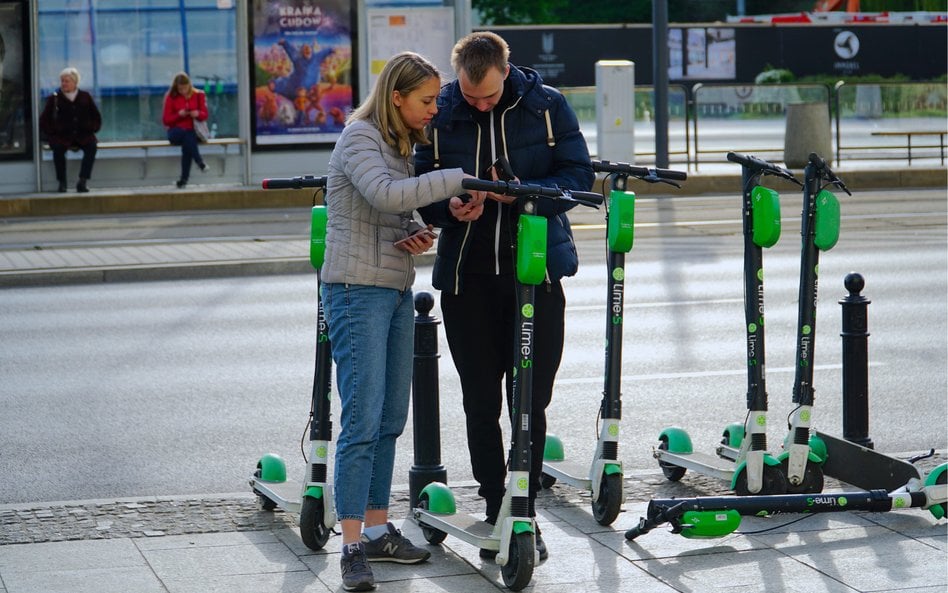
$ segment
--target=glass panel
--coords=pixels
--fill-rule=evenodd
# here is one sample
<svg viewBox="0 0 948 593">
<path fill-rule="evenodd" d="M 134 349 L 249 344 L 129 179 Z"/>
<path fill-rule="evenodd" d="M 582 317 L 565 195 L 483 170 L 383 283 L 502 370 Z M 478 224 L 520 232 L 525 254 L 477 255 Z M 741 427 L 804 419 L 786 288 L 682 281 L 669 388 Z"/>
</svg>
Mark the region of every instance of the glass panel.
<svg viewBox="0 0 948 593">
<path fill-rule="evenodd" d="M 93 94 L 103 115 L 103 126 L 98 136 L 100 141 L 148 139 L 165 139 L 166 131 L 161 122 L 163 97 L 176 73 L 184 70 L 192 76 L 195 86 L 207 91 L 211 126 L 216 136 L 233 137 L 239 133 L 237 105 L 236 2 L 220 10 L 216 0 L 97 0 L 91 8 L 89 0 L 44 0 L 39 11 L 39 84 L 43 100 L 59 87 L 59 72 L 66 66 L 78 67 L 82 78 L 79 86 Z"/>
</svg>

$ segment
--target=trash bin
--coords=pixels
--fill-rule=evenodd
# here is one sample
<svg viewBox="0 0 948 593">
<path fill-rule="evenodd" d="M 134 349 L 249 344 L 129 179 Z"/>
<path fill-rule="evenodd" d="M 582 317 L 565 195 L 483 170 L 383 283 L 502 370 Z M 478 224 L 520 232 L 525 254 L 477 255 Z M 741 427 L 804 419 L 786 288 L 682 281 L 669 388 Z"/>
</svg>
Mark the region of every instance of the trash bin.
<svg viewBox="0 0 948 593">
<path fill-rule="evenodd" d="M 832 161 L 831 125 L 827 103 L 792 103 L 787 105 L 786 112 L 786 123 L 784 153 L 784 163 L 789 168 L 803 168 L 808 162 L 809 153 L 816 153 L 830 165 Z"/>
</svg>

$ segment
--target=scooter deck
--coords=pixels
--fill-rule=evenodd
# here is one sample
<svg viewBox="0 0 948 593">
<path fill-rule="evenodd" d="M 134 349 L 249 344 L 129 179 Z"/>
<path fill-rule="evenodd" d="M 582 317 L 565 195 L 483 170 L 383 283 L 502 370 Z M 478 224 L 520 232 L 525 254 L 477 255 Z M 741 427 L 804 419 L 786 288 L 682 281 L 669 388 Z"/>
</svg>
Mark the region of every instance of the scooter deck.
<svg viewBox="0 0 948 593">
<path fill-rule="evenodd" d="M 543 461 L 543 472 L 557 479 L 557 480 L 581 489 L 591 490 L 592 486 L 592 481 L 587 477 L 579 477 L 588 475 L 590 470 L 588 465 L 584 466 L 578 462 L 574 462 L 566 460 L 558 461 Z"/>
<path fill-rule="evenodd" d="M 282 482 L 269 482 L 253 478 L 250 486 L 255 490 L 263 494 L 287 512 L 299 513 L 301 510 L 301 500 L 302 486 L 300 482 L 289 480 Z"/>
<path fill-rule="evenodd" d="M 415 521 L 440 530 L 481 548 L 499 551 L 500 541 L 492 536 L 495 526 L 466 514 L 437 514 L 424 510 L 415 508 L 414 513 Z"/>
<path fill-rule="evenodd" d="M 665 450 L 656 450 L 653 455 L 660 461 L 695 471 L 704 475 L 708 475 L 724 481 L 730 481 L 733 477 L 735 465 L 712 455 L 698 452 L 686 453 L 676 453 Z"/>
<path fill-rule="evenodd" d="M 816 435 L 826 444 L 827 458 L 823 466 L 823 474 L 864 490 L 883 489 L 890 492 L 904 486 L 912 479 L 920 479 L 921 475 L 916 467 L 907 461 L 899 459 L 833 436 L 816 431 Z"/>
</svg>

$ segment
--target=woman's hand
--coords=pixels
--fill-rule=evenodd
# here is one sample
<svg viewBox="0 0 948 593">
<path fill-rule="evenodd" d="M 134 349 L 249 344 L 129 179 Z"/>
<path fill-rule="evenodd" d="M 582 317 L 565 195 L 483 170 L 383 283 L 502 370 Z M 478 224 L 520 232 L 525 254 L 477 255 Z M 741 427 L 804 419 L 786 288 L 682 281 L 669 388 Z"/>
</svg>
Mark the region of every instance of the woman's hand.
<svg viewBox="0 0 948 593">
<path fill-rule="evenodd" d="M 413 255 L 419 255 L 429 250 L 433 245 L 437 235 L 433 230 L 432 225 L 428 225 L 426 229 L 422 229 L 407 237 L 394 243 L 397 248 Z"/>
<path fill-rule="evenodd" d="M 465 222 L 477 220 L 483 214 L 483 204 L 488 195 L 488 192 L 473 190 L 462 196 L 455 196 L 450 198 L 449 203 L 449 211 L 454 218 L 461 222 Z"/>
<path fill-rule="evenodd" d="M 192 118 L 195 118 L 199 116 L 200 112 L 199 110 L 195 109 L 193 111 L 192 109 L 189 113 Z"/>
</svg>

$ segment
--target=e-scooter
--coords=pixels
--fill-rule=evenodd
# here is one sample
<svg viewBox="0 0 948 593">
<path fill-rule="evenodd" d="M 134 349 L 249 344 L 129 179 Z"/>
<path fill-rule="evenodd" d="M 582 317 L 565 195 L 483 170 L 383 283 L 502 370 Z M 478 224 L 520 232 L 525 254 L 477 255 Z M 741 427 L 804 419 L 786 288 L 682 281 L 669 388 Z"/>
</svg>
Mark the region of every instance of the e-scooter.
<svg viewBox="0 0 948 593">
<path fill-rule="evenodd" d="M 778 193 L 759 184 L 761 176 L 773 175 L 798 183 L 791 172 L 772 163 L 750 156 L 729 152 L 726 159 L 742 165 L 744 258 L 744 295 L 748 388 L 746 397 L 747 413 L 743 424 L 734 423 L 725 428 L 721 445 L 716 450 L 717 456 L 695 452 L 688 434 L 681 427 L 668 427 L 659 435 L 659 447 L 654 453 L 666 478 L 673 481 L 680 480 L 688 469 L 726 481 L 730 481 L 731 489 L 739 495 L 760 494 L 781 494 L 787 491 L 786 478 L 777 459 L 767 452 L 767 396 L 765 381 L 763 263 L 762 248 L 774 246 L 780 237 L 780 209 Z M 731 460 L 733 465 L 721 465 L 720 459 Z"/>
<path fill-rule="evenodd" d="M 631 251 L 634 238 L 634 221 L 635 193 L 627 190 L 628 177 L 633 177 L 649 183 L 663 182 L 680 188 L 673 180 L 686 180 L 687 173 L 663 169 L 651 169 L 603 160 L 591 162 L 595 171 L 608 174 L 610 192 L 606 208 L 607 234 L 607 295 L 605 369 L 604 390 L 599 412 L 602 422 L 592 463 L 588 466 L 566 459 L 562 440 L 554 434 L 548 433 L 545 442 L 542 484 L 544 488 L 551 488 L 558 480 L 575 488 L 591 493 L 593 516 L 600 525 L 609 525 L 617 518 L 624 500 L 622 463 L 618 458 L 618 445 L 621 422 L 621 383 L 622 337 L 624 313 L 625 254 Z"/>
<path fill-rule="evenodd" d="M 329 445 L 332 437 L 332 427 L 330 414 L 332 357 L 327 324 L 319 293 L 319 272 L 324 259 L 327 216 L 325 205 L 315 205 L 315 195 L 311 216 L 310 261 L 317 273 L 317 326 L 315 371 L 309 420 L 309 464 L 305 481 L 301 483 L 287 478 L 286 464 L 283 458 L 273 453 L 266 454 L 259 460 L 255 471 L 250 479 L 250 486 L 259 499 L 262 509 L 270 511 L 278 507 L 287 512 L 298 513 L 301 539 L 308 548 L 317 551 L 323 548 L 331 535 L 336 519 L 332 495 L 332 487 L 328 480 Z M 326 177 L 303 176 L 285 179 L 265 179 L 262 186 L 266 189 L 326 188 Z"/>
<path fill-rule="evenodd" d="M 839 237 L 840 209 L 836 196 L 824 187 L 834 185 L 851 195 L 850 191 L 817 154 L 811 153 L 804 171 L 802 223 L 801 228 L 802 244 L 799 289 L 795 376 L 791 400 L 796 406 L 790 413 L 788 421 L 789 432 L 784 443 L 784 452 L 777 457 L 787 478 L 788 494 L 822 492 L 824 473 L 821 465 L 825 458 L 825 446 L 817 445 L 810 432 L 814 399 L 813 378 L 813 363 L 815 349 L 819 254 L 834 247 Z"/>
<path fill-rule="evenodd" d="M 511 411 L 511 446 L 509 452 L 506 490 L 497 519 L 494 525 L 465 514 L 458 514 L 455 500 L 449 488 L 441 482 L 428 483 L 420 492 L 417 505 L 412 514 L 430 544 L 439 544 L 450 534 L 482 549 L 497 550 L 496 561 L 500 566 L 504 585 L 516 592 L 529 585 L 538 556 L 535 545 L 535 522 L 529 515 L 529 477 L 531 461 L 531 421 L 532 375 L 534 344 L 534 298 L 536 286 L 544 281 L 546 273 L 547 239 L 547 218 L 535 214 L 538 201 L 542 199 L 563 200 L 596 208 L 604 200 L 600 194 L 502 181 L 491 181 L 469 178 L 462 181 L 463 188 L 519 197 L 515 204 L 519 213 L 515 259 L 519 317 L 516 340 L 517 346 L 513 372 L 513 403 Z"/>
<path fill-rule="evenodd" d="M 896 490 L 876 489 L 834 493 L 808 494 L 759 495 L 739 497 L 731 496 L 670 499 L 654 499 L 649 502 L 645 517 L 640 518 L 639 524 L 626 531 L 625 538 L 630 541 L 664 523 L 670 523 L 673 532 L 688 538 L 711 538 L 722 537 L 732 533 L 740 526 L 741 516 L 765 516 L 783 513 L 820 513 L 853 511 L 886 512 L 908 508 L 928 509 L 937 520 L 945 517 L 948 500 L 948 464 L 941 464 L 930 472 L 924 481 L 915 477 Z"/>
</svg>

